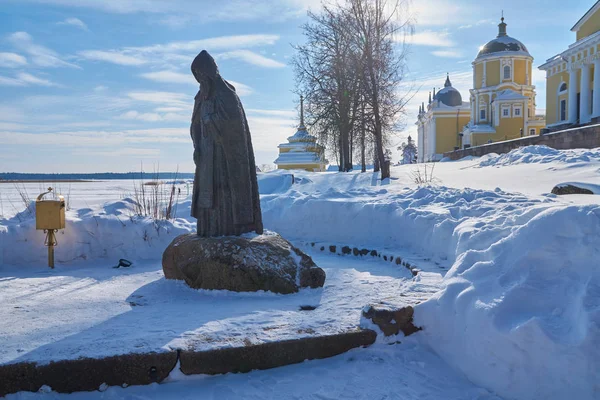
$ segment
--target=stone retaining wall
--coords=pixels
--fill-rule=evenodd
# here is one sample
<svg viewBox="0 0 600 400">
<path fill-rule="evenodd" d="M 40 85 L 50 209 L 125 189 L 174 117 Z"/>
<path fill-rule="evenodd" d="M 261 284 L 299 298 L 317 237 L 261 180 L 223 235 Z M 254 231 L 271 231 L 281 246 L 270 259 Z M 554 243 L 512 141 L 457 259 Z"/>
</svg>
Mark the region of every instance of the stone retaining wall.
<svg viewBox="0 0 600 400">
<path fill-rule="evenodd" d="M 116 386 L 143 385 L 162 381 L 167 378 L 179 360 L 181 371 L 185 374 L 219 374 L 233 372 L 246 372 L 256 369 L 268 369 L 301 362 L 305 360 L 327 358 L 343 353 L 353 348 L 368 346 L 375 342 L 377 335 L 375 331 L 367 329 L 356 330 L 333 335 L 309 337 L 233 348 L 224 348 L 199 352 L 175 350 L 163 353 L 129 354 L 96 359 L 89 358 L 72 360 L 63 360 L 41 365 L 26 362 L 0 365 L 0 397 L 22 391 L 38 391 L 44 384 L 56 392 L 67 393 L 98 390 L 102 386 Z"/>
<path fill-rule="evenodd" d="M 445 153 L 444 156 L 453 160 L 457 160 L 467 156 L 474 156 L 479 157 L 491 153 L 503 154 L 520 147 L 535 145 L 544 145 L 558 150 L 580 148 L 588 148 L 588 149 L 600 147 L 600 124 L 596 124 L 558 131 L 542 135 L 528 136 L 522 138 L 499 142 L 477 146 Z"/>
</svg>

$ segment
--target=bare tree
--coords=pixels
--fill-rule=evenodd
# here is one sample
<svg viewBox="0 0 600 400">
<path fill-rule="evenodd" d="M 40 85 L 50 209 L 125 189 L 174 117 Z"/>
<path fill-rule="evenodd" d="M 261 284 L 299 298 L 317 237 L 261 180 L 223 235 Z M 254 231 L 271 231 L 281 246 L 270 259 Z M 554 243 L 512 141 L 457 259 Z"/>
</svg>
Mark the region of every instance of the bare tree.
<svg viewBox="0 0 600 400">
<path fill-rule="evenodd" d="M 357 145 L 360 149 L 361 170 L 366 172 L 366 159 L 371 153 L 376 172 L 381 169 L 381 179 L 390 177 L 390 169 L 385 150 L 390 136 L 400 125 L 408 96 L 400 96 L 400 85 L 404 76 L 407 50 L 404 40 L 406 35 L 412 33 L 412 24 L 407 11 L 405 0 L 341 0 L 338 4 L 330 6 L 324 4 L 320 13 L 309 13 L 309 22 L 302 27 L 307 40 L 304 45 L 293 46 L 297 52 L 292 62 L 295 71 L 297 91 L 304 95 L 307 101 L 306 114 L 309 125 L 338 161 L 339 171 L 348 171 L 352 169 L 354 149 Z"/>
<path fill-rule="evenodd" d="M 354 54 L 358 56 L 359 70 L 362 80 L 362 89 L 371 110 L 375 149 L 375 168 L 379 164 L 382 180 L 390 177 L 390 164 L 386 160 L 384 147 L 385 143 L 384 135 L 395 127 L 409 98 L 399 95 L 400 87 L 405 72 L 407 49 L 404 38 L 413 31 L 412 21 L 407 12 L 407 4 L 400 0 L 348 0 L 348 6 L 344 8 L 353 31 L 351 36 L 357 50 Z"/>
<path fill-rule="evenodd" d="M 337 149 L 336 157 L 339 162 L 340 171 L 348 171 L 352 169 L 351 133 L 357 116 L 359 103 L 357 96 L 361 77 L 356 74 L 356 57 L 353 53 L 355 49 L 350 36 L 351 32 L 347 29 L 348 15 L 338 8 L 324 6 L 320 14 L 309 12 L 309 22 L 302 27 L 307 40 L 304 45 L 294 46 L 297 52 L 292 62 L 296 76 L 297 90 L 303 94 L 307 101 L 306 115 L 309 124 L 318 136 L 320 140 Z"/>
</svg>

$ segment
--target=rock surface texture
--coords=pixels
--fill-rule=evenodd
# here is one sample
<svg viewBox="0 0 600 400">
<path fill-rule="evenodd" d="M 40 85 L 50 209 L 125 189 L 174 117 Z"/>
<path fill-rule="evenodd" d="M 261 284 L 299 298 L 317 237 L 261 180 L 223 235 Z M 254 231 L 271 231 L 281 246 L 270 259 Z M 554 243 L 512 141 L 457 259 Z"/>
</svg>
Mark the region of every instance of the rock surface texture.
<svg viewBox="0 0 600 400">
<path fill-rule="evenodd" d="M 564 185 L 559 185 L 554 187 L 551 192 L 553 194 L 559 195 L 580 194 L 588 194 L 592 195 L 594 194 L 591 190 L 584 188 L 579 187 L 572 184 L 568 184 Z"/>
<path fill-rule="evenodd" d="M 164 274 L 167 279 L 184 280 L 190 287 L 200 289 L 217 289 L 241 292 L 262 290 L 285 294 L 297 292 L 301 287 L 321 288 L 325 280 L 325 272 L 314 263 L 312 259 L 276 233 L 268 232 L 261 235 L 255 234 L 247 234 L 240 236 L 212 237 L 201 237 L 195 234 L 181 235 L 174 239 L 164 252 L 162 262 Z"/>
<path fill-rule="evenodd" d="M 364 307 L 362 314 L 363 314 L 363 318 L 369 319 L 381 329 L 385 336 L 397 335 L 401 330 L 406 337 L 422 329 L 413 325 L 413 319 L 414 309 L 410 306 L 400 308 L 384 304 L 375 304 Z"/>
</svg>

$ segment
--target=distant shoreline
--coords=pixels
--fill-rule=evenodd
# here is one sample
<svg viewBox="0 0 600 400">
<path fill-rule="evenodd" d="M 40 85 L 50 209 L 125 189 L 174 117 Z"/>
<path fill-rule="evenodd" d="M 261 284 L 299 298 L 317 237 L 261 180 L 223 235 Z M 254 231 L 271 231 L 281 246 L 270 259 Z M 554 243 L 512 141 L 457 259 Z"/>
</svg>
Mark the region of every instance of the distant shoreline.
<svg viewBox="0 0 600 400">
<path fill-rule="evenodd" d="M 11 182 L 15 183 L 32 182 L 89 182 L 98 181 L 121 180 L 167 181 L 174 180 L 193 179 L 194 173 L 179 173 L 171 172 L 149 173 L 132 172 L 124 173 L 53 173 L 49 174 L 45 173 L 27 173 L 5 172 L 0 174 L 0 182 Z"/>
<path fill-rule="evenodd" d="M 93 180 L 71 179 L 32 179 L 30 180 L 26 179 L 10 180 L 6 180 L 0 179 L 0 184 L 15 183 L 80 183 L 99 182 L 106 181 L 104 180 Z"/>
</svg>

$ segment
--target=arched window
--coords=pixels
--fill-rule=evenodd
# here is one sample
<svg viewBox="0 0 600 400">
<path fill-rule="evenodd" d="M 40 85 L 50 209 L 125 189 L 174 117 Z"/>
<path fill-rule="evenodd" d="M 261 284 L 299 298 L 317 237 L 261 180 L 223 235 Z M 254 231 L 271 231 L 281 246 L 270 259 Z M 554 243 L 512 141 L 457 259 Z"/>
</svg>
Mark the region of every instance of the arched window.
<svg viewBox="0 0 600 400">
<path fill-rule="evenodd" d="M 567 90 L 567 84 L 564 82 L 560 85 L 559 92 L 563 92 Z"/>
<path fill-rule="evenodd" d="M 503 70 L 504 78 L 505 79 L 510 79 L 511 77 L 511 70 L 510 66 L 506 65 Z"/>
</svg>

